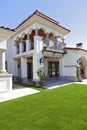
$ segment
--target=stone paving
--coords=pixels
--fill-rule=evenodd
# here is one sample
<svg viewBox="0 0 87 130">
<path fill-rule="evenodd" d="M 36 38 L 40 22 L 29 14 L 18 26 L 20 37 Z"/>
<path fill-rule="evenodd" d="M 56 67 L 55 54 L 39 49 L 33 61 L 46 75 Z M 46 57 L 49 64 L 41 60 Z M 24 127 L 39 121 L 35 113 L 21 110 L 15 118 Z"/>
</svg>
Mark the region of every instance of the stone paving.
<svg viewBox="0 0 87 130">
<path fill-rule="evenodd" d="M 49 89 L 54 89 L 55 88 L 64 86 L 70 84 L 74 83 L 81 84 L 87 84 L 87 79 L 83 79 L 82 82 L 74 82 L 63 80 L 59 80 L 61 81 L 54 79 L 53 80 L 49 80 L 46 84 L 46 85 L 43 86 L 44 88 Z"/>
<path fill-rule="evenodd" d="M 38 93 L 40 91 L 36 90 L 26 87 L 19 86 L 14 89 L 10 91 L 2 92 L 0 94 L 0 102 L 2 102 L 13 99 L 21 97 L 32 94 Z"/>
<path fill-rule="evenodd" d="M 82 79 L 82 82 L 76 82 L 74 83 L 81 84 L 87 84 L 87 79 Z"/>
<path fill-rule="evenodd" d="M 14 86 L 14 89 L 12 91 L 0 92 L 0 102 L 2 102 L 17 98 L 32 94 L 34 94 L 40 92 L 40 91 L 32 89 L 27 87 L 19 86 Z M 64 86 L 70 84 L 74 83 L 81 84 L 87 84 L 87 79 L 83 79 L 82 82 L 76 82 L 64 81 L 60 80 L 62 81 L 54 80 L 50 80 L 45 83 L 47 84 L 43 86 L 44 88 L 49 89 L 54 89 L 55 88 Z"/>
<path fill-rule="evenodd" d="M 64 86 L 73 82 L 69 81 L 61 80 L 61 81 L 54 79 L 48 81 L 47 80 L 46 85 L 42 86 L 47 89 L 51 89 L 59 87 Z"/>
</svg>

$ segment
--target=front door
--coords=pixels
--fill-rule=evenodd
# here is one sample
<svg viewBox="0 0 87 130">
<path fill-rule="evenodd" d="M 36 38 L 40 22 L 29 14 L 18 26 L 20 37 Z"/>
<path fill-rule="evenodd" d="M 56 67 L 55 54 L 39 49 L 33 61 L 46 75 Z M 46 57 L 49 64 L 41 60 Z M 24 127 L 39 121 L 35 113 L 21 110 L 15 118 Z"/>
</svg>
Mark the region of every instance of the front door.
<svg viewBox="0 0 87 130">
<path fill-rule="evenodd" d="M 59 62 L 49 62 L 48 70 L 49 74 L 49 77 L 58 77 L 59 75 Z"/>
<path fill-rule="evenodd" d="M 28 63 L 27 66 L 27 76 L 30 80 L 32 77 L 32 63 Z"/>
</svg>

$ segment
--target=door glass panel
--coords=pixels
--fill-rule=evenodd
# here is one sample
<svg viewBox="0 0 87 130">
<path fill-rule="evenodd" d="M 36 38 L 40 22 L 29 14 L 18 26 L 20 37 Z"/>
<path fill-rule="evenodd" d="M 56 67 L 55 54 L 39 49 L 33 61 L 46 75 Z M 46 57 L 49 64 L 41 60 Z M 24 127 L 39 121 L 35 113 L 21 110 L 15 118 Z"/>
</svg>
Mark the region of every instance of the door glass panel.
<svg viewBox="0 0 87 130">
<path fill-rule="evenodd" d="M 49 62 L 49 66 L 48 70 L 49 74 L 49 77 L 58 77 L 59 75 L 59 62 Z"/>
<path fill-rule="evenodd" d="M 52 77 L 55 77 L 55 63 L 52 63 Z"/>
<path fill-rule="evenodd" d="M 29 63 L 27 65 L 27 76 L 30 80 L 32 77 L 32 65 L 33 64 Z"/>
</svg>

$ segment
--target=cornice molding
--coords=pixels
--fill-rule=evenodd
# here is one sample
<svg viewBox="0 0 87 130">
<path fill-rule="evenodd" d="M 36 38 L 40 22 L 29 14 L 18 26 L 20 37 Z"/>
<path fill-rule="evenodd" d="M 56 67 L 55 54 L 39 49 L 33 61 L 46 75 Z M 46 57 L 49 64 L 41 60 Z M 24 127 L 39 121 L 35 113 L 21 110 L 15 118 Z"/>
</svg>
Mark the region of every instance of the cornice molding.
<svg viewBox="0 0 87 130">
<path fill-rule="evenodd" d="M 0 37 L 6 38 L 7 39 L 11 37 L 14 33 L 13 31 L 8 30 L 1 28 L 0 29 Z"/>
</svg>

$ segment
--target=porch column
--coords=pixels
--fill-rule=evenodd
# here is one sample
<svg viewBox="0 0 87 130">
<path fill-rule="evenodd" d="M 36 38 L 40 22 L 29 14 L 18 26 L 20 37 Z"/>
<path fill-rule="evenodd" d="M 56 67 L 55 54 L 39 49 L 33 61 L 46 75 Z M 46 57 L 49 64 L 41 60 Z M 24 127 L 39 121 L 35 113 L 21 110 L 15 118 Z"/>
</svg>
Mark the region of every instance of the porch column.
<svg viewBox="0 0 87 130">
<path fill-rule="evenodd" d="M 26 51 L 29 51 L 30 49 L 30 44 L 29 40 L 26 40 Z"/>
<path fill-rule="evenodd" d="M 29 51 L 31 48 L 29 37 L 29 33 L 27 33 L 27 37 L 26 44 L 26 51 Z"/>
<path fill-rule="evenodd" d="M 2 73 L 6 72 L 5 67 L 5 52 L 2 50 L 0 50 L 0 73 Z"/>
<path fill-rule="evenodd" d="M 45 77 L 48 77 L 48 61 L 49 60 L 45 59 L 45 64 L 44 62 L 45 66 Z"/>
<path fill-rule="evenodd" d="M 14 60 L 14 74 L 17 78 L 18 76 L 17 73 L 18 75 L 17 70 L 17 60 Z"/>
<path fill-rule="evenodd" d="M 20 52 L 21 55 L 23 49 L 22 46 L 22 38 L 21 38 L 19 46 Z"/>
<path fill-rule="evenodd" d="M 85 78 L 87 78 L 87 64 L 85 67 Z"/>
<path fill-rule="evenodd" d="M 40 59 L 43 58 L 42 49 L 43 49 L 43 45 L 42 38 L 41 37 L 37 35 L 38 36 L 34 36 L 34 47 L 33 60 L 33 79 L 34 81 L 38 81 L 39 79 L 38 74 L 37 76 L 37 72 L 40 68 L 44 67 L 44 64 L 42 63 L 40 63 Z"/>
<path fill-rule="evenodd" d="M 21 57 L 21 77 L 24 83 L 25 81 L 26 83 L 27 77 L 27 58 Z"/>
<path fill-rule="evenodd" d="M 36 27 L 35 32 L 36 37 L 38 34 L 38 29 Z"/>
<path fill-rule="evenodd" d="M 46 33 L 46 44 L 49 49 L 49 33 Z"/>
</svg>

